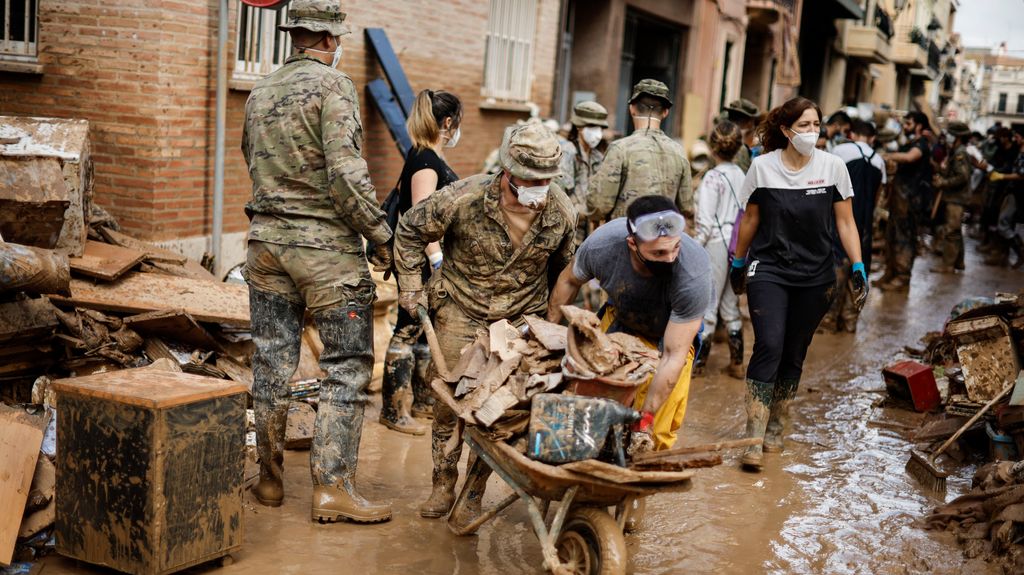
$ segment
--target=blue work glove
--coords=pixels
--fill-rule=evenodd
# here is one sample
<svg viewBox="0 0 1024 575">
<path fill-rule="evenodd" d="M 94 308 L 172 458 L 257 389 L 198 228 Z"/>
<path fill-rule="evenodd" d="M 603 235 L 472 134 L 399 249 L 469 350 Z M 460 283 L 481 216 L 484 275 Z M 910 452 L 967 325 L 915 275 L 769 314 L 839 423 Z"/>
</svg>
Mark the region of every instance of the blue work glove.
<svg viewBox="0 0 1024 575">
<path fill-rule="evenodd" d="M 747 273 L 747 267 L 745 258 L 741 257 L 734 257 L 732 260 L 729 275 L 729 279 L 733 292 L 738 295 L 745 293 Z"/>
<path fill-rule="evenodd" d="M 858 311 L 862 309 L 868 296 L 869 286 L 864 265 L 862 262 L 857 262 L 852 265 L 851 272 L 850 281 L 848 286 L 853 297 L 855 306 Z"/>
</svg>

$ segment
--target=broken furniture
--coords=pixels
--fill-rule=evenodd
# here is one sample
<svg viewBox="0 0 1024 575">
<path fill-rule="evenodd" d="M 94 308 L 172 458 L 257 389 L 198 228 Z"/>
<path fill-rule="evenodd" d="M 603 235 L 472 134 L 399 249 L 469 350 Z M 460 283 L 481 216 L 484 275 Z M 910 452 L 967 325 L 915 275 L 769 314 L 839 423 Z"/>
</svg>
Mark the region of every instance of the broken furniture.
<svg viewBox="0 0 1024 575">
<path fill-rule="evenodd" d="M 124 370 L 53 382 L 57 397 L 57 478 L 56 547 L 59 554 L 136 575 L 162 575 L 222 557 L 242 547 L 243 488 L 247 389 L 233 382 L 180 373 L 144 368 Z"/>
<path fill-rule="evenodd" d="M 941 403 L 941 399 L 934 375 L 931 367 L 911 360 L 905 360 L 889 366 L 883 369 L 882 373 L 888 393 L 895 399 L 911 403 L 916 411 L 921 412 L 931 411 Z"/>
<path fill-rule="evenodd" d="M 946 330 L 956 343 L 957 355 L 962 368 L 967 389 L 967 396 L 970 401 L 984 403 L 996 395 L 1009 383 L 1014 381 L 1021 367 L 1009 326 L 1005 320 L 995 314 L 983 317 L 968 319 L 959 319 L 948 324 Z"/>
<path fill-rule="evenodd" d="M 45 421 L 41 418 L 35 418 L 20 410 L 0 404 L 0 565 L 9 565 L 22 522 L 23 513 L 26 507 L 44 433 Z"/>
</svg>

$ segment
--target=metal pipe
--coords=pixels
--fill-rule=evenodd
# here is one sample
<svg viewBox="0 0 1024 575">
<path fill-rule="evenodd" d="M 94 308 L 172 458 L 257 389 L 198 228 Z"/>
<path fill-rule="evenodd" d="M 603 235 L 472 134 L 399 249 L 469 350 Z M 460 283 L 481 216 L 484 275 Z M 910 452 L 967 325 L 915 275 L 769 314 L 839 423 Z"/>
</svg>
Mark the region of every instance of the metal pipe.
<svg viewBox="0 0 1024 575">
<path fill-rule="evenodd" d="M 222 269 L 222 245 L 224 190 L 225 125 L 226 121 L 226 84 L 228 19 L 228 0 L 219 0 L 217 58 L 215 142 L 212 230 L 212 244 L 211 248 L 214 258 L 214 270 Z"/>
</svg>

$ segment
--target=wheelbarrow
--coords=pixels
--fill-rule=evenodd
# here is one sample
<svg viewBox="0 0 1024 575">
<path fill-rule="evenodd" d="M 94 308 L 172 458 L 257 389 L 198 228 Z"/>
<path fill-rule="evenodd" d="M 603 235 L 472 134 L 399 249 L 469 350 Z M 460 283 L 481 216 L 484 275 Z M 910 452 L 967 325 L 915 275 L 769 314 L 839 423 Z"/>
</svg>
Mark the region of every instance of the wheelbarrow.
<svg viewBox="0 0 1024 575">
<path fill-rule="evenodd" d="M 477 457 L 512 488 L 514 493 L 464 526 L 453 525 L 450 518 L 449 527 L 458 535 L 469 535 L 517 500 L 525 503 L 531 524 L 541 546 L 544 568 L 556 575 L 613 575 L 626 573 L 628 557 L 623 534 L 628 511 L 639 498 L 660 492 L 681 492 L 691 489 L 691 470 L 677 472 L 635 471 L 592 460 L 559 466 L 553 466 L 529 459 L 507 443 L 492 440 L 480 429 L 470 426 L 465 431 L 465 442 Z M 458 516 L 469 500 L 468 480 L 467 485 L 459 494 L 450 517 Z M 552 520 L 546 520 L 551 502 L 559 503 Z"/>
</svg>

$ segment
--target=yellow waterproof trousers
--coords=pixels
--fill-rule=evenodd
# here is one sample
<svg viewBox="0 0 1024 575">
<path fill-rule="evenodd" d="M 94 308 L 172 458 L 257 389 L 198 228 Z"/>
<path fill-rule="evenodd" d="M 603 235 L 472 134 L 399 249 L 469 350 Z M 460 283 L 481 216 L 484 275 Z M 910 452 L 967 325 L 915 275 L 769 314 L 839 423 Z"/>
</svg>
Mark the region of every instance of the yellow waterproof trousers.
<svg viewBox="0 0 1024 575">
<path fill-rule="evenodd" d="M 687 360 L 668 398 L 655 414 L 653 426 L 653 436 L 656 451 L 669 449 L 673 447 L 677 438 L 677 431 L 682 425 L 686 410 L 693 363 L 695 352 L 692 346 L 688 353 Z M 640 385 L 634 400 L 634 409 L 641 410 L 654 375 L 652 375 L 647 381 Z M 606 305 L 601 320 L 601 329 L 606 332 L 615 320 L 615 309 L 610 305 Z M 644 338 L 637 336 L 647 346 L 652 349 L 658 349 L 656 345 Z"/>
</svg>

